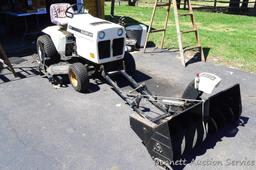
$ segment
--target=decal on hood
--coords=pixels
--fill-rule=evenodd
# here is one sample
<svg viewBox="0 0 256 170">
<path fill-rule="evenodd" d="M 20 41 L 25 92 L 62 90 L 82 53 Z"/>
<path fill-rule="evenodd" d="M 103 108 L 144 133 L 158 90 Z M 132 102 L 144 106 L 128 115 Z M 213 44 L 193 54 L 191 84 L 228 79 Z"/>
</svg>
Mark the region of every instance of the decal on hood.
<svg viewBox="0 0 256 170">
<path fill-rule="evenodd" d="M 92 33 L 88 31 L 82 30 L 78 28 L 71 26 L 69 26 L 69 30 L 70 29 L 74 31 L 78 32 L 84 35 L 91 37 L 93 37 L 93 33 Z"/>
</svg>

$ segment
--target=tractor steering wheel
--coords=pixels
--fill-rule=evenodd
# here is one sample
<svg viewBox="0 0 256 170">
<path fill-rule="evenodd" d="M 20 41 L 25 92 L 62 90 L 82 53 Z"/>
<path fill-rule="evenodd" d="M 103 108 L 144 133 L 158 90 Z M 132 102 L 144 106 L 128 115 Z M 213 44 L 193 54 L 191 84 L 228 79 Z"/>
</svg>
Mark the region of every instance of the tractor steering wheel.
<svg viewBox="0 0 256 170">
<path fill-rule="evenodd" d="M 76 4 L 78 3 L 74 4 L 73 4 L 68 7 L 65 12 L 65 15 L 69 18 L 73 18 L 75 14 L 83 13 L 84 12 L 83 8 L 83 4 L 81 3 Z M 77 11 L 75 12 L 74 13 L 74 8 L 72 7 L 76 7 Z M 77 8 L 81 7 L 80 8 L 80 9 Z"/>
</svg>

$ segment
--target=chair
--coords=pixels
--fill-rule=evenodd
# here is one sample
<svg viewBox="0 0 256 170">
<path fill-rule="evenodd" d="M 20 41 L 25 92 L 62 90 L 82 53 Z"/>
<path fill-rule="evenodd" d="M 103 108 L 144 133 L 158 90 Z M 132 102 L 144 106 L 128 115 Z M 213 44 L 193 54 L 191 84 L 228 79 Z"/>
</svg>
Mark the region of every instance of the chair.
<svg viewBox="0 0 256 170">
<path fill-rule="evenodd" d="M 50 7 L 50 14 L 51 22 L 54 24 L 58 25 L 63 26 L 67 25 L 70 19 L 70 18 L 67 17 L 65 11 L 66 13 L 66 11 L 71 5 L 68 3 L 55 3 L 57 4 L 52 4 Z M 72 8 L 68 11 L 70 12 L 74 12 Z"/>
</svg>

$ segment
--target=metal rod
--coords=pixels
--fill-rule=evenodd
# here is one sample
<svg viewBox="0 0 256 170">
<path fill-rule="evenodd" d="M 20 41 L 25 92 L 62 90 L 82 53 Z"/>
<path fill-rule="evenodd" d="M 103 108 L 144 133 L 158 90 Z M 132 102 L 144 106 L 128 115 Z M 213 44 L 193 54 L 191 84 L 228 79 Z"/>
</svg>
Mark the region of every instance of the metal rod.
<svg viewBox="0 0 256 170">
<path fill-rule="evenodd" d="M 187 101 L 194 102 L 201 102 L 201 100 L 189 99 L 180 98 L 176 97 L 167 97 L 163 96 L 151 95 L 140 95 L 143 97 L 147 97 L 151 96 L 151 97 L 155 98 L 155 100 L 165 99 L 178 100 L 184 101 L 187 102 Z M 130 96 L 136 96 L 136 94 L 127 94 Z"/>
<path fill-rule="evenodd" d="M 124 77 L 135 87 L 133 88 L 138 88 L 136 87 L 140 86 L 136 81 L 123 70 L 121 72 Z M 149 100 L 151 104 L 152 104 L 159 109 L 165 113 L 169 113 L 168 112 L 165 107 L 165 106 L 152 100 Z M 139 87 L 138 92 L 142 93 L 142 94 L 150 96 L 149 97 L 149 99 L 154 99 L 151 94 L 146 87 L 145 85 L 142 91 Z"/>
<path fill-rule="evenodd" d="M 102 73 L 102 77 L 105 78 L 105 79 L 107 82 L 108 83 L 112 86 L 115 92 L 119 94 L 118 95 L 130 105 L 134 111 L 135 111 L 141 116 L 144 118 L 147 118 L 140 109 L 135 106 L 132 105 L 132 101 L 127 98 L 123 93 L 121 90 L 111 79 L 105 72 L 104 70 Z"/>
</svg>

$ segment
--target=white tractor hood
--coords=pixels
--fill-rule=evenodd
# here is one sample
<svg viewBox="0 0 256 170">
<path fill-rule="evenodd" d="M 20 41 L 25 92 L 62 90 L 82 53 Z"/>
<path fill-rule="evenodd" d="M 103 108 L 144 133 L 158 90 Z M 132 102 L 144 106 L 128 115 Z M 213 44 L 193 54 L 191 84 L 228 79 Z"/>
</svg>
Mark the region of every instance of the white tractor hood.
<svg viewBox="0 0 256 170">
<path fill-rule="evenodd" d="M 120 29 L 124 29 L 123 27 L 119 25 L 102 19 L 91 16 L 93 15 L 87 14 L 76 14 L 78 15 L 74 15 L 74 17 L 69 21 L 68 28 L 68 32 L 70 32 L 74 34 L 81 33 L 88 36 L 93 37 L 93 36 L 98 34 L 100 31 L 104 31 L 108 30 L 109 31 L 114 30 L 112 31 L 122 28 Z"/>
</svg>

